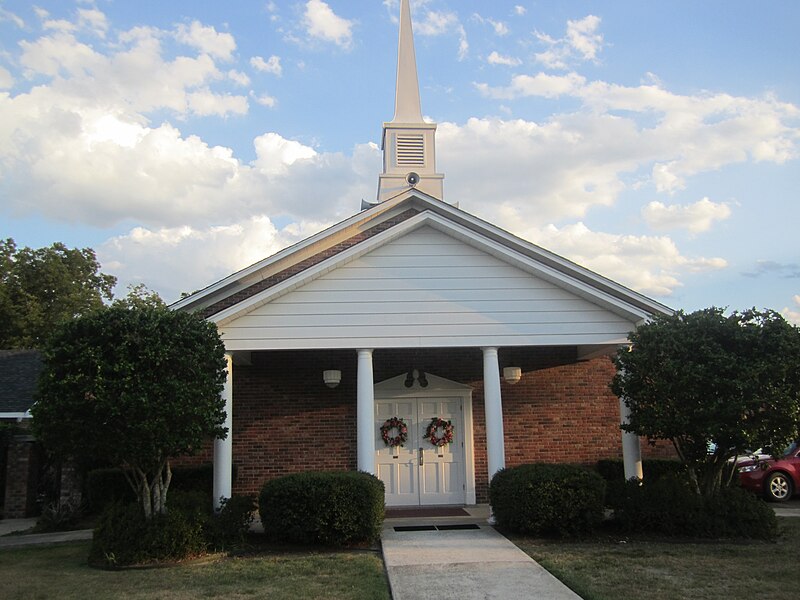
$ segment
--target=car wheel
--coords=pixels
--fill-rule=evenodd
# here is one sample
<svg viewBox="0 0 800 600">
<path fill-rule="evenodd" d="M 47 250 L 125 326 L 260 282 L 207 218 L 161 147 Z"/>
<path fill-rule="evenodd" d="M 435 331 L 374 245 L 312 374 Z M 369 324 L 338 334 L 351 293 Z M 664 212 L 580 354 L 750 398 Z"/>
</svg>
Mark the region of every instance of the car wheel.
<svg viewBox="0 0 800 600">
<path fill-rule="evenodd" d="M 789 477 L 785 474 L 781 472 L 774 472 L 765 480 L 765 492 L 768 500 L 779 502 L 783 502 L 790 499 L 793 491 L 792 487 L 792 483 Z"/>
</svg>

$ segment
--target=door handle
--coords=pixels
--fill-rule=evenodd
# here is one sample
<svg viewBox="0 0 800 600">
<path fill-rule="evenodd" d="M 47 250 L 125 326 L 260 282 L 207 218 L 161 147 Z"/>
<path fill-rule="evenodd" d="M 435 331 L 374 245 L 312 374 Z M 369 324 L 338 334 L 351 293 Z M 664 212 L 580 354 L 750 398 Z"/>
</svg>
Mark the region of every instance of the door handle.
<svg viewBox="0 0 800 600">
<path fill-rule="evenodd" d="M 422 466 L 424 465 L 424 451 L 422 447 L 420 447 L 419 450 L 419 465 Z"/>
</svg>

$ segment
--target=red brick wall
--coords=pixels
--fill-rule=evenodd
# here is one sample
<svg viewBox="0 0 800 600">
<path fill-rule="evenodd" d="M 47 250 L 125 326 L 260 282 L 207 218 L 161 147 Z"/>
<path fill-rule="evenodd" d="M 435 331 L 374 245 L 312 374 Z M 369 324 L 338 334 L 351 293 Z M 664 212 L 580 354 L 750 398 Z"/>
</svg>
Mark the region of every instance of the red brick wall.
<svg viewBox="0 0 800 600">
<path fill-rule="evenodd" d="M 234 409 L 233 452 L 236 469 L 234 493 L 256 493 L 265 481 L 280 475 L 308 470 L 350 470 L 356 468 L 356 351 L 298 351 L 254 353 L 252 366 L 234 366 Z M 515 386 L 502 382 L 507 466 L 530 462 L 564 462 L 591 464 L 601 458 L 621 458 L 618 400 L 607 387 L 615 369 L 608 358 L 577 362 L 574 348 L 500 349 L 500 366 L 521 366 L 524 376 Z M 436 350 L 376 350 L 373 358 L 376 383 L 415 368 L 473 387 L 473 427 L 477 501 L 486 502 L 488 482 L 485 448 L 482 354 L 480 349 L 440 349 Z M 343 373 L 341 385 L 331 390 L 322 383 L 323 369 L 339 369 Z M 180 463 L 209 461 L 211 446 L 194 459 Z"/>
<path fill-rule="evenodd" d="M 5 518 L 20 518 L 32 516 L 37 512 L 36 499 L 38 476 L 41 465 L 41 449 L 31 436 L 19 435 L 12 439 L 8 447 L 5 498 L 3 511 Z"/>
</svg>

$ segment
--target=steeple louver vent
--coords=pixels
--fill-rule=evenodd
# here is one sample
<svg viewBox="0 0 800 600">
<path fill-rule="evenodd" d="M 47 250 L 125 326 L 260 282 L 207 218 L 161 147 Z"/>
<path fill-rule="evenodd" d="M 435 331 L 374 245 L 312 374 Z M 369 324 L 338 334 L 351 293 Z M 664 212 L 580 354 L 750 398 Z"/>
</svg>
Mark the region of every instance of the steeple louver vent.
<svg viewBox="0 0 800 600">
<path fill-rule="evenodd" d="M 396 136 L 396 163 L 398 167 L 425 166 L 424 137 L 422 134 L 411 134 L 399 135 Z"/>
</svg>

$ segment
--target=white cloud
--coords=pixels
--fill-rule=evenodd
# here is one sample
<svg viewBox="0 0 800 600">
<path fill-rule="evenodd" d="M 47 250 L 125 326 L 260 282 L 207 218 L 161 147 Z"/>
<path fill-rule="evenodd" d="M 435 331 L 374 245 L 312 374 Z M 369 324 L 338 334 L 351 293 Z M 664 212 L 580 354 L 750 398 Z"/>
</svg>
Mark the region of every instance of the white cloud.
<svg viewBox="0 0 800 600">
<path fill-rule="evenodd" d="M 14 101 L 18 111 L 21 104 L 32 108 L 36 103 L 46 110 L 49 105 L 68 112 L 81 112 L 84 107 L 98 106 L 113 107 L 126 112 L 132 111 L 139 114 L 158 109 L 167 109 L 183 116 L 191 115 L 196 108 L 204 108 L 198 114 L 209 114 L 206 103 L 199 103 L 195 92 L 203 93 L 210 85 L 225 79 L 210 56 L 204 53 L 195 57 L 179 55 L 169 62 L 164 59 L 161 39 L 165 32 L 148 28 L 139 28 L 120 34 L 118 42 L 110 52 L 102 54 L 77 39 L 74 34 L 60 32 L 45 36 L 31 42 L 24 40 L 19 44 L 22 50 L 20 62 L 27 70 L 29 76 L 48 76 L 54 78 L 49 85 L 34 88 L 30 94 L 17 96 Z M 243 103 L 240 97 L 236 102 L 228 100 L 216 105 L 225 106 L 234 114 L 241 114 Z M 210 112 L 219 115 L 219 109 Z"/>
<path fill-rule="evenodd" d="M 189 108 L 193 114 L 200 116 L 226 116 L 230 114 L 245 115 L 248 111 L 247 97 L 227 94 L 216 94 L 207 89 L 203 89 L 198 91 L 190 93 L 187 98 Z"/>
<path fill-rule="evenodd" d="M 243 72 L 233 69 L 228 71 L 227 75 L 230 80 L 234 82 L 238 85 L 245 87 L 250 85 L 251 81 L 249 76 Z"/>
<path fill-rule="evenodd" d="M 525 15 L 527 13 L 527 9 L 523 6 L 519 5 L 515 5 L 514 10 L 516 15 L 521 16 Z"/>
<path fill-rule="evenodd" d="M 286 246 L 299 241 L 307 229 L 294 225 L 279 231 L 267 216 L 259 215 L 231 225 L 198 228 L 187 226 L 152 229 L 137 227 L 126 234 L 112 238 L 98 249 L 98 255 L 105 268 L 113 271 L 119 278 L 118 288 L 123 290 L 126 284 L 146 281 L 149 287 L 159 290 L 169 302 L 177 300 L 182 292 L 193 292 L 200 286 L 208 285 L 226 275 L 248 266 Z M 321 225 L 311 224 L 312 229 Z M 158 263 L 158 270 L 152 267 Z"/>
<path fill-rule="evenodd" d="M 300 160 L 312 159 L 318 155 L 315 150 L 296 141 L 286 139 L 275 133 L 267 133 L 255 139 L 254 143 L 258 157 L 253 165 L 261 172 L 270 176 L 285 175 L 293 164 Z"/>
<path fill-rule="evenodd" d="M 602 48 L 603 44 L 603 36 L 597 32 L 601 22 L 600 18 L 593 15 L 589 15 L 583 19 L 576 21 L 568 20 L 567 31 L 567 38 L 569 45 L 581 55 L 584 60 L 595 61 L 598 53 Z"/>
<path fill-rule="evenodd" d="M 497 215 L 508 214 L 506 222 L 516 227 L 519 222 L 540 225 L 555 220 L 583 217 L 591 206 L 611 206 L 625 186 L 621 176 L 637 169 L 638 154 L 635 149 L 636 132 L 624 122 L 584 115 L 575 115 L 542 125 L 524 120 L 470 119 L 463 127 L 447 122 L 439 124 L 438 135 L 439 154 L 447 157 L 446 193 L 449 197 L 458 199 L 466 210 L 482 215 L 490 221 L 497 221 Z M 491 203 L 484 206 L 479 198 L 492 198 Z"/>
<path fill-rule="evenodd" d="M 540 32 L 535 33 L 536 38 L 548 49 L 535 55 L 536 59 L 548 68 L 553 69 L 565 69 L 575 62 L 588 61 L 596 62 L 598 53 L 603 49 L 603 36 L 597 32 L 602 21 L 598 16 L 589 15 L 583 19 L 567 22 L 566 34 L 563 38 L 557 39 Z"/>
<path fill-rule="evenodd" d="M 0 6 L 0 22 L 5 21 L 13 22 L 15 26 L 21 29 L 25 27 L 25 23 L 24 20 L 14 13 L 10 11 L 5 9 Z"/>
<path fill-rule="evenodd" d="M 657 230 L 686 229 L 692 233 L 697 233 L 708 231 L 715 221 L 728 219 L 731 214 L 730 206 L 725 203 L 714 203 L 706 197 L 697 202 L 687 205 L 672 205 L 668 206 L 658 201 L 651 202 L 642 209 L 642 216 L 650 227 Z"/>
<path fill-rule="evenodd" d="M 61 19 L 57 20 L 47 20 L 43 22 L 43 28 L 47 30 L 52 30 L 64 32 L 69 32 L 76 31 L 78 28 L 77 24 L 65 19 Z"/>
<path fill-rule="evenodd" d="M 321 0 L 308 0 L 303 20 L 308 36 L 324 41 L 334 43 L 343 49 L 349 49 L 352 45 L 352 30 L 354 22 L 336 15 L 329 5 Z"/>
<path fill-rule="evenodd" d="M 439 36 L 453 33 L 457 34 L 459 39 L 458 56 L 459 60 L 463 60 L 468 55 L 469 45 L 467 34 L 456 13 L 450 12 L 427 10 L 423 19 L 415 23 L 415 33 L 424 36 Z"/>
<path fill-rule="evenodd" d="M 274 108 L 278 103 L 276 98 L 267 94 L 262 94 L 258 95 L 251 91 L 251 97 L 259 104 L 266 107 L 270 108 Z"/>
<path fill-rule="evenodd" d="M 415 33 L 424 36 L 438 36 L 443 35 L 458 29 L 461 25 L 457 14 L 453 12 L 443 12 L 430 10 L 425 13 L 424 19 L 414 24 Z"/>
<path fill-rule="evenodd" d="M 675 94 L 655 85 L 629 87 L 598 81 L 588 82 L 583 76 L 573 73 L 557 76 L 539 72 L 535 75 L 515 75 L 507 87 L 493 87 L 483 83 L 476 84 L 477 89 L 486 97 L 506 101 L 526 97 L 560 98 L 571 97 L 588 109 L 597 125 L 619 121 L 636 131 L 634 144 L 639 152 L 638 164 L 648 167 L 650 180 L 659 192 L 672 193 L 685 187 L 687 177 L 748 161 L 782 164 L 798 156 L 798 142 L 800 135 L 795 123 L 800 114 L 800 107 L 782 102 L 770 95 L 752 98 L 731 96 L 725 93 L 688 95 Z M 590 135 L 604 135 L 602 128 L 595 128 Z M 572 118 L 570 115 L 556 115 L 554 119 Z"/>
<path fill-rule="evenodd" d="M 258 71 L 270 73 L 280 77 L 282 74 L 281 60 L 279 56 L 273 55 L 266 61 L 260 56 L 255 56 L 250 59 L 250 65 Z"/>
<path fill-rule="evenodd" d="M 236 44 L 234 36 L 228 33 L 220 33 L 212 26 L 206 26 L 197 21 L 193 21 L 188 27 L 184 24 L 178 25 L 175 36 L 178 41 L 189 46 L 197 49 L 219 60 L 226 61 L 230 61 L 233 57 L 233 53 L 236 49 Z"/>
<path fill-rule="evenodd" d="M 33 43 L 23 39 L 19 44 L 22 50 L 20 62 L 30 73 L 49 76 L 65 75 L 79 76 L 101 66 L 105 59 L 89 46 L 78 41 L 72 33 L 58 32 L 52 35 L 40 38 Z"/>
<path fill-rule="evenodd" d="M 14 79 L 11 73 L 6 69 L 0 66 L 0 89 L 6 89 L 11 88 L 14 84 Z"/>
<path fill-rule="evenodd" d="M 683 272 L 697 273 L 727 268 L 726 260 L 719 258 L 690 258 L 682 255 L 671 238 L 660 236 L 656 237 L 612 234 L 592 231 L 581 222 L 560 228 L 551 225 L 543 228 L 526 230 L 526 238 L 598 273 L 615 280 L 643 293 L 663 297 L 670 296 L 681 284 L 680 277 Z"/>
<path fill-rule="evenodd" d="M 477 22 L 490 25 L 493 29 L 496 35 L 500 36 L 504 36 L 508 35 L 509 31 L 508 26 L 503 22 L 494 20 L 490 18 L 485 18 L 477 13 L 473 13 L 473 19 Z"/>
<path fill-rule="evenodd" d="M 493 87 L 480 83 L 476 84 L 477 89 L 484 95 L 492 99 L 513 100 L 521 97 L 534 96 L 554 98 L 565 95 L 578 95 L 586 84 L 586 78 L 575 73 L 571 73 L 565 76 L 551 75 L 544 73 L 539 73 L 534 76 L 526 75 L 517 75 L 513 77 L 510 86 L 502 88 Z"/>
<path fill-rule="evenodd" d="M 78 22 L 79 26 L 89 29 L 101 38 L 105 38 L 107 32 L 109 27 L 106 16 L 103 12 L 95 8 L 91 8 L 87 9 L 78 9 Z"/>
<path fill-rule="evenodd" d="M 800 295 L 795 295 L 793 298 L 794 305 L 792 308 L 786 307 L 780 313 L 791 323 L 795 325 L 800 326 Z"/>
<path fill-rule="evenodd" d="M 514 66 L 519 66 L 522 62 L 521 60 L 515 57 L 501 55 L 496 51 L 494 51 L 488 56 L 487 61 L 488 63 L 493 65 Z"/>
</svg>

